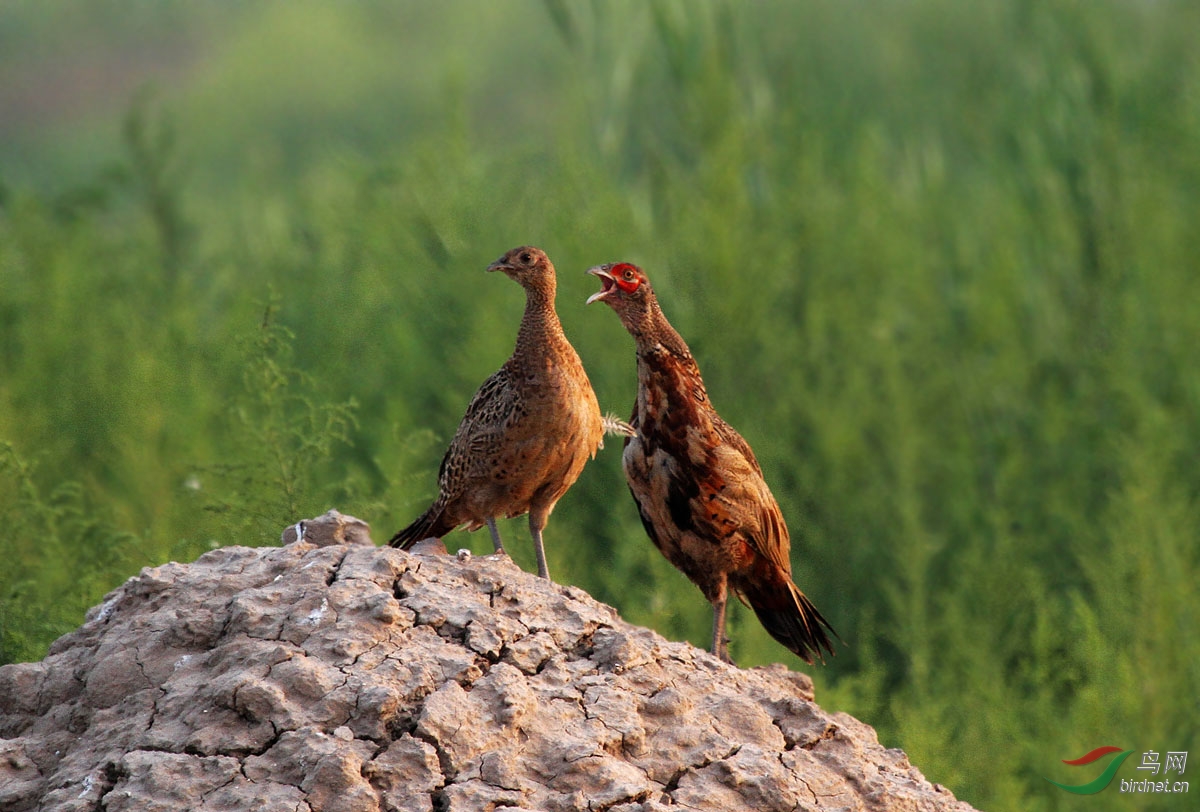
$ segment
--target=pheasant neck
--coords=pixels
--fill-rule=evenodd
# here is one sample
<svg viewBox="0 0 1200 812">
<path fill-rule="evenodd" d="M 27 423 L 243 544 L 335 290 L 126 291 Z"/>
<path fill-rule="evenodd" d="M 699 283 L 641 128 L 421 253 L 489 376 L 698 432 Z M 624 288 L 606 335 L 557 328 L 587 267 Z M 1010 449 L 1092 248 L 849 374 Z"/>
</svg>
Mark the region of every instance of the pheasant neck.
<svg viewBox="0 0 1200 812">
<path fill-rule="evenodd" d="M 636 343 L 639 358 L 651 354 L 666 352 L 683 361 L 694 363 L 689 349 L 685 341 L 669 322 L 655 299 L 648 303 L 646 311 L 636 324 L 629 326 Z"/>
<path fill-rule="evenodd" d="M 707 393 L 698 367 L 684 340 L 669 323 L 655 301 L 651 301 L 644 318 L 638 321 L 638 329 L 632 330 L 637 344 L 637 360 L 639 387 L 636 405 L 637 419 L 642 427 L 652 425 L 673 412 L 677 415 L 690 415 L 693 422 L 700 420 L 702 413 L 696 409 L 707 403 Z"/>
<path fill-rule="evenodd" d="M 555 291 L 554 286 L 528 287 L 526 306 L 518 333 L 514 358 L 535 354 L 555 348 L 565 338 L 554 307 Z"/>
</svg>

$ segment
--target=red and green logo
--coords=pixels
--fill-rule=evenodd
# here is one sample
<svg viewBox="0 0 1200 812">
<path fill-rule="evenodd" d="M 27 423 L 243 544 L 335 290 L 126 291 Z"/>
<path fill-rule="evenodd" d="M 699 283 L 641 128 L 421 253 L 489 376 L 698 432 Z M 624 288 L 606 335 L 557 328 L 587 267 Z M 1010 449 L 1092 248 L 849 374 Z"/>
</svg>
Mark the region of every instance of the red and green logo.
<svg viewBox="0 0 1200 812">
<path fill-rule="evenodd" d="M 1084 795 L 1095 794 L 1106 788 L 1112 780 L 1119 767 L 1134 751 L 1126 750 L 1113 746 L 1103 746 L 1095 749 L 1077 759 L 1063 760 L 1065 764 L 1072 766 L 1082 766 L 1091 764 L 1113 753 L 1119 753 L 1095 779 L 1086 783 L 1078 785 L 1069 785 L 1048 779 L 1054 785 L 1064 790 L 1075 794 Z"/>
</svg>

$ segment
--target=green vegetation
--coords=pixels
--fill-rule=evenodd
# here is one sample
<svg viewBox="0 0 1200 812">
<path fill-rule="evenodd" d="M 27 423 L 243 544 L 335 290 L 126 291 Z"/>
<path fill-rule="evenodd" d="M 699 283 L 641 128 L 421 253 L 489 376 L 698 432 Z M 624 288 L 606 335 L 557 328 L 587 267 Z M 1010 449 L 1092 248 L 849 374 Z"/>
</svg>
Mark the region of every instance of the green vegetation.
<svg viewBox="0 0 1200 812">
<path fill-rule="evenodd" d="M 514 244 L 541 244 L 559 266 L 559 311 L 606 408 L 625 413 L 635 390 L 632 344 L 611 312 L 582 305 L 594 286 L 584 268 L 620 258 L 646 266 L 674 325 L 691 341 L 718 409 L 752 442 L 792 528 L 797 580 L 849 643 L 816 677 L 821 704 L 860 716 L 936 780 L 983 809 L 1059 810 L 1080 803 L 1043 780 L 1086 781 L 1059 763 L 1107 743 L 1135 750 L 1200 750 L 1200 542 L 1200 49 L 1200 6 L 1181 1 L 733 2 L 406 4 L 142 4 L 128 14 L 92 0 L 65 18 L 50 4 L 11 4 L 0 11 L 0 69 L 14 114 L 0 124 L 0 663 L 37 658 L 110 589 L 145 566 L 193 558 L 216 544 L 273 544 L 285 523 L 335 507 L 369 520 L 382 541 L 432 498 L 440 455 L 475 387 L 508 355 L 523 302 L 519 289 L 482 268 Z M 709 607 L 643 536 L 611 442 L 560 505 L 546 532 L 551 571 L 671 637 L 706 644 Z M 744 666 L 790 659 L 740 606 L 732 611 L 733 653 Z M 112 87 L 71 95 L 90 59 L 109 65 Z M 533 567 L 524 523 L 503 525 L 518 563 Z M 1089 810 L 1129 808 L 1113 787 L 1088 801 Z M 448 545 L 489 550 L 485 536 L 456 534 Z M 1169 801 L 1142 795 L 1138 808 L 1181 809 Z"/>
</svg>

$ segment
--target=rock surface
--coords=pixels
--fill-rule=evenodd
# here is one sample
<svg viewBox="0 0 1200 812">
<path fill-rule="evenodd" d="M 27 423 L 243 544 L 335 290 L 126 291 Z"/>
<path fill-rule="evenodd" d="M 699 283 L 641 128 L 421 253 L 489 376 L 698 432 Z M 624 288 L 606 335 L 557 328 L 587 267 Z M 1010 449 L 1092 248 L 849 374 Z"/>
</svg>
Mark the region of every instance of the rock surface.
<svg viewBox="0 0 1200 812">
<path fill-rule="evenodd" d="M 273 810 L 333 812 L 367 810 L 614 810 L 971 810 L 942 788 L 928 783 L 901 751 L 880 747 L 873 729 L 844 714 L 828 714 L 812 702 L 811 680 L 781 667 L 740 671 L 687 644 L 668 642 L 649 630 L 632 626 L 578 588 L 555 585 L 523 572 L 505 558 L 421 555 L 371 546 L 366 531 L 326 517 L 343 529 L 322 535 L 295 525 L 284 548 L 219 548 L 189 565 L 170 564 L 142 571 L 89 612 L 84 626 L 57 641 L 44 661 L 0 667 L 0 810 Z"/>
</svg>

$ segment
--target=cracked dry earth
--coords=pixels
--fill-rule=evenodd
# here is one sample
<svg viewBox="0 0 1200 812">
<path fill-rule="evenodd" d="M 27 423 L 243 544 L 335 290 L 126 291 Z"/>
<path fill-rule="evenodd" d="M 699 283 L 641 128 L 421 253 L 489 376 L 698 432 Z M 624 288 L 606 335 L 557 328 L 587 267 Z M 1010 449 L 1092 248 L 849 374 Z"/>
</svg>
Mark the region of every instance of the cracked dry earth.
<svg viewBox="0 0 1200 812">
<path fill-rule="evenodd" d="M 971 810 L 944 789 L 927 782 L 900 751 L 881 748 L 872 729 L 844 714 L 828 714 L 813 703 L 811 681 L 782 667 L 743 671 L 719 662 L 705 652 L 626 623 L 581 590 L 541 581 L 504 559 L 417 555 L 365 543 L 318 546 L 304 540 L 280 548 L 219 548 L 189 565 L 170 564 L 142 571 L 90 612 L 83 627 L 57 641 L 44 661 L 0 667 L 0 810 L 320 810 L 490 810 L 505 807 L 535 810 Z"/>
</svg>

